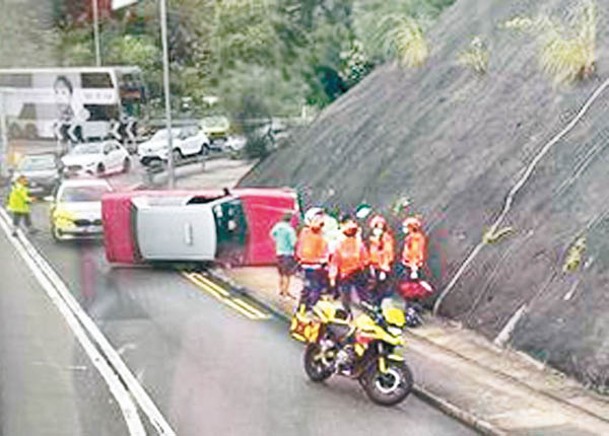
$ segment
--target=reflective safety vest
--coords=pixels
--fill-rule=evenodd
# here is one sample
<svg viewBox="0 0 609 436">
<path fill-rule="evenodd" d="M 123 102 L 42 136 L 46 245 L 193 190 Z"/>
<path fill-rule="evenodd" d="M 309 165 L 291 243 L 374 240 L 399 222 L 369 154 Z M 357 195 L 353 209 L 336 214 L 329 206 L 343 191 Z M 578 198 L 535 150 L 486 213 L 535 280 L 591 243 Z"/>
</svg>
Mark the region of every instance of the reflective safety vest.
<svg viewBox="0 0 609 436">
<path fill-rule="evenodd" d="M 296 248 L 296 256 L 301 265 L 318 265 L 328 263 L 329 259 L 329 252 L 328 245 L 321 231 L 315 231 L 308 227 L 304 227 L 301 231 L 298 237 Z"/>
<path fill-rule="evenodd" d="M 427 258 L 427 243 L 426 236 L 421 232 L 411 232 L 406 238 L 402 258 L 403 263 L 408 266 L 421 268 L 424 264 Z"/>
<path fill-rule="evenodd" d="M 360 271 L 366 267 L 369 262 L 369 258 L 367 250 L 359 235 L 353 237 L 347 237 L 341 241 L 332 257 L 332 263 L 330 273 L 330 277 L 334 278 L 338 277 L 343 278 L 347 277 L 358 271 Z"/>
<path fill-rule="evenodd" d="M 370 265 L 379 270 L 386 272 L 391 271 L 391 267 L 395 257 L 394 246 L 394 240 L 392 236 L 389 232 L 384 232 L 380 238 L 373 236 L 370 237 L 369 242 L 369 249 Z"/>
<path fill-rule="evenodd" d="M 24 185 L 18 182 L 15 182 L 10 193 L 7 207 L 9 212 L 18 213 L 30 213 L 30 205 L 31 199 L 29 196 L 29 189 Z"/>
</svg>

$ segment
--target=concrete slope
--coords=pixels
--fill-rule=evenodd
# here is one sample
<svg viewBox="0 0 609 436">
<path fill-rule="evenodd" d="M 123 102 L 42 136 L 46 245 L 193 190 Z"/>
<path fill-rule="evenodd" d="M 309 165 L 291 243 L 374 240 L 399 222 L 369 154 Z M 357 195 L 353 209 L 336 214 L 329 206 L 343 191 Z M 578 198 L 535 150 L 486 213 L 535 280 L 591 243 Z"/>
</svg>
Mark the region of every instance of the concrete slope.
<svg viewBox="0 0 609 436">
<path fill-rule="evenodd" d="M 609 300 L 604 292 L 608 287 L 607 201 L 609 197 L 608 144 L 609 91 L 597 93 L 593 102 L 588 101 L 609 75 L 607 60 L 609 3 L 598 2 L 598 76 L 573 87 L 556 86 L 539 69 L 539 46 L 533 37 L 502 29 L 500 24 L 516 16 L 531 16 L 543 12 L 565 16 L 575 1 L 461 0 L 446 12 L 430 37 L 433 49 L 431 58 L 424 68 L 412 72 L 389 64 L 376 69 L 366 80 L 323 112 L 309 130 L 290 147 L 279 151 L 256 167 L 241 184 L 257 186 L 289 185 L 302 189 L 306 204 L 318 203 L 350 208 L 364 200 L 386 211 L 402 195 L 412 198 L 415 210 L 424 214 L 431 241 L 430 269 L 433 283 L 441 292 L 449 288 L 439 312 L 458 319 L 494 338 L 512 321 L 513 333 L 506 338 L 521 349 L 600 388 L 609 384 Z M 458 52 L 479 34 L 489 43 L 491 58 L 488 74 L 481 77 L 457 63 Z M 495 244 L 481 246 L 463 269 L 462 265 L 481 242 L 483 234 L 501 215 L 509 192 L 527 174 L 526 182 L 515 193 L 510 210 L 503 216 L 499 228 L 510 226 L 515 230 Z M 562 273 L 566 252 L 580 235 L 588 237 L 582 270 L 574 274 Z M 565 135 L 557 136 L 578 114 L 582 116 Z M 512 319 L 520 308 L 521 318 Z"/>
</svg>

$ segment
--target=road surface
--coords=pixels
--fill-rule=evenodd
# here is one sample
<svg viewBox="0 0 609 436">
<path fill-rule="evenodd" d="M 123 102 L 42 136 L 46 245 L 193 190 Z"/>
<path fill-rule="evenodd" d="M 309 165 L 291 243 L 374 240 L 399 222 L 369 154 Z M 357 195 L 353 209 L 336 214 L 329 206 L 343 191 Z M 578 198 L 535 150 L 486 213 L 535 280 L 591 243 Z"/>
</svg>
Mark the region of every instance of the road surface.
<svg viewBox="0 0 609 436">
<path fill-rule="evenodd" d="M 353 435 L 387 434 L 446 435 L 473 434 L 470 430 L 413 396 L 399 407 L 385 408 L 376 406 L 369 401 L 357 383 L 340 378 L 318 386 L 308 381 L 302 367 L 302 346 L 289 338 L 286 325 L 251 301 L 243 301 L 230 293 L 226 298 L 208 284 L 170 269 L 133 268 L 113 268 L 104 259 L 101 242 L 54 242 L 49 233 L 47 203 L 34 206 L 34 221 L 42 231 L 31 238 L 34 245 L 59 274 L 86 312 L 100 328 L 148 393 L 178 435 L 222 434 L 227 435 L 320 435 L 342 433 Z M 106 387 L 89 370 L 75 372 L 79 376 L 69 381 L 70 395 L 78 401 L 64 421 L 66 426 L 87 424 L 90 430 L 78 428 L 73 434 L 117 434 L 115 426 L 124 423 L 109 397 Z M 10 284 L 11 292 L 3 295 L 1 319 L 21 318 L 17 309 L 21 304 L 33 308 L 34 314 L 48 312 L 53 316 L 53 308 L 39 294 L 33 307 L 18 290 L 26 286 L 20 283 L 29 274 L 3 261 L 0 272 L 3 277 L 17 275 Z M 53 391 L 43 392 L 27 392 L 35 399 L 39 412 L 22 417 L 33 430 L 46 425 L 45 416 L 57 406 Z M 34 341 L 37 353 L 45 353 L 47 341 L 52 348 L 53 340 L 37 341 L 35 337 L 20 338 L 20 332 L 28 326 L 13 319 L 10 335 L 2 334 L 2 359 L 17 348 L 20 340 Z M 75 347 L 68 351 L 57 350 L 58 357 L 73 366 L 91 366 Z M 73 342 L 68 333 L 48 329 L 47 336 Z M 3 400 L 2 417 L 9 412 L 13 420 L 20 416 L 18 406 L 6 409 Z M 7 395 L 28 388 L 15 378 Z M 8 373 L 13 375 L 23 363 L 9 358 Z M 1 240 L 0 251 L 4 258 L 12 258 L 7 241 Z M 46 375 L 37 376 L 34 370 L 25 365 L 26 374 L 45 379 Z M 58 430 L 48 434 L 71 434 Z"/>
</svg>

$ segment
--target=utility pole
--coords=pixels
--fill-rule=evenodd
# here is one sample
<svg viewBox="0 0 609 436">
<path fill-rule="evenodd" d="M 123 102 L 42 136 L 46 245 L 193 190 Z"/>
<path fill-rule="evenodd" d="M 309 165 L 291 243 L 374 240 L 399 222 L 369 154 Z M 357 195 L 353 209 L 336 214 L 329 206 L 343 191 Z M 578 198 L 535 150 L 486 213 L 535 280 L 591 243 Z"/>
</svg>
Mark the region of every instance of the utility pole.
<svg viewBox="0 0 609 436">
<path fill-rule="evenodd" d="M 8 172 L 8 158 L 7 160 L 8 152 L 8 137 L 6 121 L 5 110 L 5 95 L 4 91 L 0 88 L 0 127 L 1 133 L 0 156 L 0 178 L 4 178 Z"/>
<path fill-rule="evenodd" d="M 175 175 L 173 153 L 172 125 L 171 112 L 170 90 L 169 81 L 169 61 L 168 48 L 167 25 L 166 0 L 160 0 L 160 15 L 162 40 L 163 60 L 163 77 L 165 102 L 166 122 L 166 126 L 168 133 L 168 183 L 171 190 L 175 185 Z"/>
<path fill-rule="evenodd" d="M 99 67 L 101 66 L 101 49 L 100 45 L 99 24 L 98 0 L 92 0 L 93 11 L 94 31 L 95 56 L 96 60 L 96 66 Z"/>
</svg>

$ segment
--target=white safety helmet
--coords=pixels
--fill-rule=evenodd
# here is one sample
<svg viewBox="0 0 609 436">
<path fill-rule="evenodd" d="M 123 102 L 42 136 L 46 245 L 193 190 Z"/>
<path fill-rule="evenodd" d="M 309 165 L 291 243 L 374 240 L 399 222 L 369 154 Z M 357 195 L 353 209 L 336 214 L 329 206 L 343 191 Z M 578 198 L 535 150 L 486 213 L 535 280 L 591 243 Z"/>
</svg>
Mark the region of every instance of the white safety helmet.
<svg viewBox="0 0 609 436">
<path fill-rule="evenodd" d="M 310 226 L 319 224 L 320 221 L 323 222 L 324 210 L 318 207 L 312 207 L 306 211 L 304 217 L 304 221 L 305 225 Z"/>
</svg>

